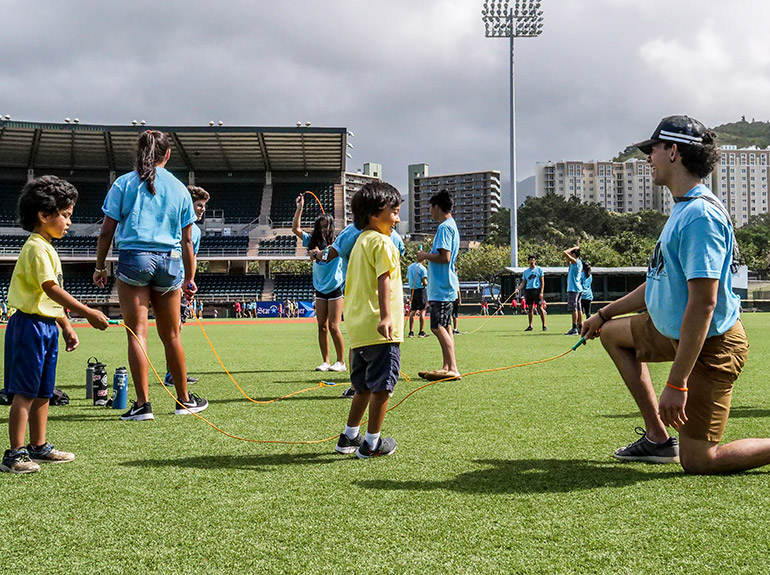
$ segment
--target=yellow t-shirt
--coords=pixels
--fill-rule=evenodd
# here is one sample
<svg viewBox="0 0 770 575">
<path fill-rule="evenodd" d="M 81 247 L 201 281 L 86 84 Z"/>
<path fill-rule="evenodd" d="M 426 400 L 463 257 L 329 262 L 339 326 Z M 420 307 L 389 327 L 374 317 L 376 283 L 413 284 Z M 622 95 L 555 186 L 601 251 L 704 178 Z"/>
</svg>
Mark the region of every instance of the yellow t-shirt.
<svg viewBox="0 0 770 575">
<path fill-rule="evenodd" d="M 393 325 L 393 342 L 403 342 L 404 315 L 403 310 L 403 292 L 399 252 L 389 237 L 374 230 L 365 230 L 360 234 L 351 253 L 347 271 L 344 307 L 344 315 L 348 344 L 351 349 L 390 342 L 376 330 L 380 320 L 380 312 L 378 298 L 378 277 L 390 271 L 390 314 Z"/>
<path fill-rule="evenodd" d="M 8 305 L 29 314 L 33 314 L 50 317 L 65 317 L 63 307 L 49 298 L 42 289 L 42 284 L 48 281 L 54 281 L 57 285 L 62 286 L 62 269 L 60 260 L 54 247 L 40 234 L 32 233 L 23 246 L 14 269 L 8 293 Z"/>
</svg>

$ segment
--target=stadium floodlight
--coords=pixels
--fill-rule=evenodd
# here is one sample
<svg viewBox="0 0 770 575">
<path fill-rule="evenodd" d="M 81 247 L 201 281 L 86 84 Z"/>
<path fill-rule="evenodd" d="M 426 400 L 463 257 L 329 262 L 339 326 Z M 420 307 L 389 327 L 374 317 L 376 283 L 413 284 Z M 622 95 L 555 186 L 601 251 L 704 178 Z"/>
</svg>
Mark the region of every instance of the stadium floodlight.
<svg viewBox="0 0 770 575">
<path fill-rule="evenodd" d="M 142 126 L 146 125 L 146 121 L 144 119 L 140 121 L 140 125 Z"/>
<path fill-rule="evenodd" d="M 76 124 L 78 124 L 80 120 L 77 117 L 73 119 L 73 122 Z"/>
<path fill-rule="evenodd" d="M 298 127 L 298 128 L 302 126 L 302 122 L 301 121 L 297 121 L 296 123 L 296 127 Z"/>
<path fill-rule="evenodd" d="M 351 137 L 355 137 L 355 134 L 351 131 L 347 131 L 347 135 Z"/>
<path fill-rule="evenodd" d="M 346 156 L 347 158 L 352 160 L 353 158 L 353 157 L 350 153 L 346 152 Z"/>
<path fill-rule="evenodd" d="M 218 124 L 220 127 L 224 125 L 224 123 L 221 119 L 218 123 Z"/>
<path fill-rule="evenodd" d="M 11 116 L 7 114 L 4 117 L 5 120 L 7 121 L 11 120 Z"/>
<path fill-rule="evenodd" d="M 216 124 L 215 123 L 212 119 L 210 122 L 209 120 L 209 126 L 212 127 Z"/>
<path fill-rule="evenodd" d="M 139 123 L 136 120 L 132 120 L 131 124 L 135 126 Z"/>
<path fill-rule="evenodd" d="M 512 3 L 508 0 L 486 0 L 483 5 L 481 12 L 487 38 L 508 38 L 510 42 L 510 167 L 511 189 L 511 267 L 518 267 L 517 204 L 516 161 L 515 150 L 515 85 L 514 62 L 514 39 L 518 37 L 537 37 L 542 33 L 543 25 L 543 14 L 540 0 L 516 0 Z"/>
<path fill-rule="evenodd" d="M 72 120 L 68 117 L 67 117 L 64 119 L 65 123 L 69 124 L 71 121 Z"/>
<path fill-rule="evenodd" d="M 311 126 L 311 122 L 307 121 L 305 123 L 305 127 L 307 127 Z"/>
<path fill-rule="evenodd" d="M 347 146 L 352 149 L 354 149 L 354 145 L 350 142 L 347 142 Z"/>
</svg>

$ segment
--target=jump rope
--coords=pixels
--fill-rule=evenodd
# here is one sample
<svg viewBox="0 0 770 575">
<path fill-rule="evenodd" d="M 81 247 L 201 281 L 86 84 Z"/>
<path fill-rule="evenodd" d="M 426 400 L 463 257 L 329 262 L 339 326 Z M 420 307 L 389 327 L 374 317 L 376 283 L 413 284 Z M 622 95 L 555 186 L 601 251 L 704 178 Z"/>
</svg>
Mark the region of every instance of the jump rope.
<svg viewBox="0 0 770 575">
<path fill-rule="evenodd" d="M 109 324 L 122 326 L 134 337 L 160 385 L 175 403 L 218 432 L 230 438 L 249 443 L 299 445 L 307 445 L 324 443 L 339 438 L 339 433 L 322 439 L 295 441 L 246 438 L 229 433 L 211 422 L 206 418 L 192 411 L 175 397 L 168 388 L 164 385 L 160 375 L 151 360 L 144 344 L 134 331 L 121 320 L 109 320 Z M 269 400 L 256 400 L 250 397 L 241 387 L 224 364 L 207 334 L 198 315 L 193 310 L 192 314 L 200 328 L 214 355 L 222 368 L 244 398 L 253 403 L 263 405 L 274 403 L 287 398 L 324 387 L 333 387 L 335 383 L 321 381 L 315 386 L 296 391 L 283 396 Z M 473 371 L 461 374 L 460 378 L 485 373 L 496 372 L 545 363 L 559 359 L 575 351 L 586 342 L 584 336 L 576 344 L 566 351 L 553 357 L 517 364 L 510 366 Z M 387 409 L 386 413 L 396 409 L 414 394 L 433 385 L 444 382 L 457 380 L 457 376 L 449 376 L 442 379 L 431 381 L 414 389 L 394 405 Z M 312 192 L 308 191 L 315 198 L 324 213 L 320 200 Z M 412 380 L 402 372 L 401 373 L 408 382 Z M 471 334 L 484 326 L 485 322 Z M 360 425 L 367 423 L 367 419 L 362 421 Z"/>
</svg>

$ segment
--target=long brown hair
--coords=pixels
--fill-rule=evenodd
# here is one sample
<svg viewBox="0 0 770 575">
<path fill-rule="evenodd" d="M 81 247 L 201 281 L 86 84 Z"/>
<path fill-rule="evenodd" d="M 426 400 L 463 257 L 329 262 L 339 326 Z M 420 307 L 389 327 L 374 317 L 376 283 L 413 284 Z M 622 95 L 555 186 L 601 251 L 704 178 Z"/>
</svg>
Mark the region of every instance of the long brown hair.
<svg viewBox="0 0 770 575">
<path fill-rule="evenodd" d="M 135 168 L 139 176 L 141 181 L 145 182 L 150 193 L 154 195 L 156 190 L 154 184 L 156 173 L 156 165 L 163 161 L 170 147 L 170 142 L 168 137 L 164 132 L 148 130 L 142 133 L 138 141 L 135 164 Z"/>
</svg>

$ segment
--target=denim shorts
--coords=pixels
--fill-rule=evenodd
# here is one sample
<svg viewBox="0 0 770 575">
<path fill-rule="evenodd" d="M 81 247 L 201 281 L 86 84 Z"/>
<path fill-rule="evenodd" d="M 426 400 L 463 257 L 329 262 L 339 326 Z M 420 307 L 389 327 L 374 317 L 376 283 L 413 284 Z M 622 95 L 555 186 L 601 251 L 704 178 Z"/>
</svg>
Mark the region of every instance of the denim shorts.
<svg viewBox="0 0 770 575">
<path fill-rule="evenodd" d="M 156 252 L 129 250 L 120 250 L 117 269 L 117 278 L 130 285 L 140 287 L 149 285 L 154 290 L 164 292 L 174 291 L 180 288 L 183 281 L 181 252 L 177 250 L 166 252 Z"/>
</svg>

